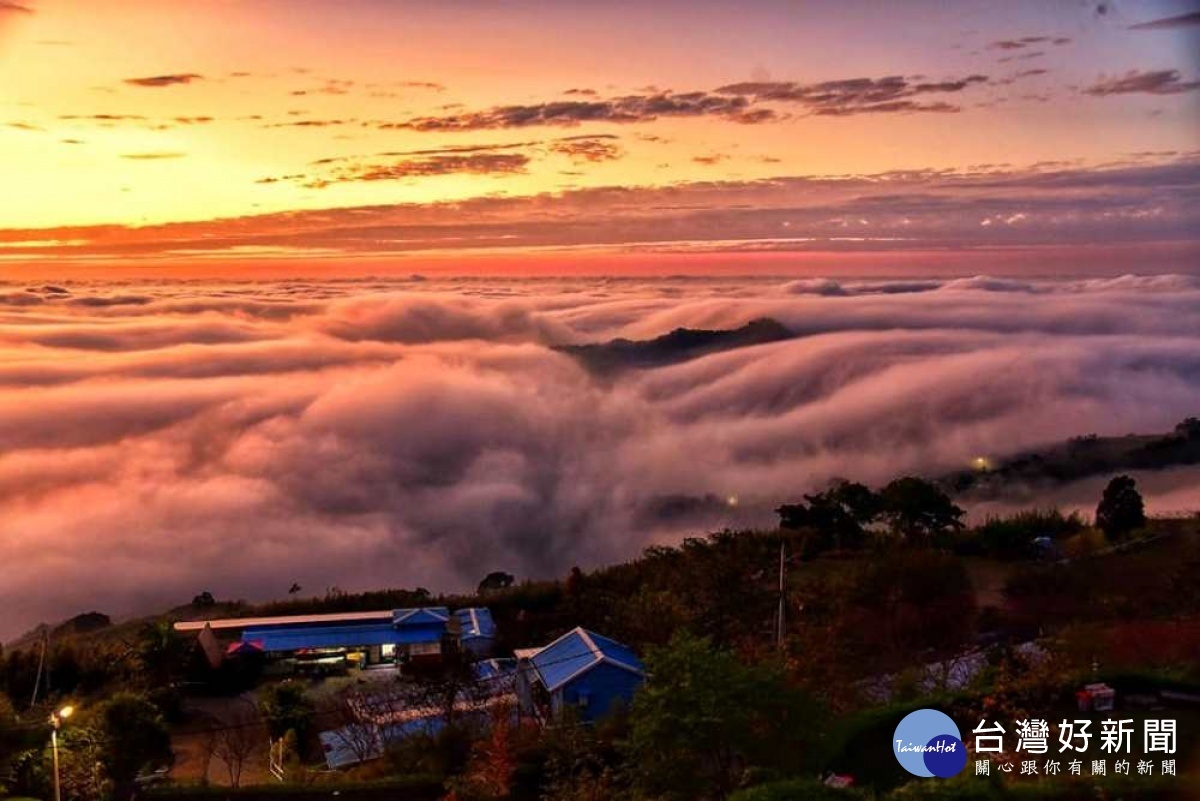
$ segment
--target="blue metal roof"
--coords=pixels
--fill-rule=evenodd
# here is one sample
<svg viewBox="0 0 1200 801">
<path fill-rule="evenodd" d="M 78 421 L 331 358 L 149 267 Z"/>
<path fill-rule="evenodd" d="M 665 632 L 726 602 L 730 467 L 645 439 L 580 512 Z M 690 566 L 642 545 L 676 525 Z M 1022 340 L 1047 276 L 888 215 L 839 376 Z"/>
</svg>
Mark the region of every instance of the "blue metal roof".
<svg viewBox="0 0 1200 801">
<path fill-rule="evenodd" d="M 588 633 L 597 647 L 608 660 L 630 668 L 639 672 L 644 671 L 644 664 L 637 655 L 630 647 L 611 639 L 589 631 Z"/>
<path fill-rule="evenodd" d="M 630 648 L 615 641 L 580 628 L 576 628 L 536 653 L 530 660 L 533 664 L 547 689 L 553 692 L 576 677 L 604 662 L 641 674 L 645 667 Z"/>
<path fill-rule="evenodd" d="M 461 639 L 481 638 L 488 639 L 495 638 L 497 629 L 489 609 L 485 608 L 464 608 L 456 611 L 455 615 L 461 623 Z"/>
<path fill-rule="evenodd" d="M 285 627 L 254 627 L 245 629 L 242 636 L 242 642 L 261 641 L 266 652 L 295 651 L 318 648 L 357 647 L 390 644 L 409 644 L 435 642 L 439 640 L 442 632 L 423 628 L 407 629 L 397 629 L 389 621 L 375 624 L 328 626 Z"/>
<path fill-rule="evenodd" d="M 477 662 L 472 665 L 472 669 L 476 677 L 481 680 L 497 679 L 503 676 L 514 676 L 517 669 L 517 660 L 509 658 L 493 658 Z"/>
<path fill-rule="evenodd" d="M 294 651 L 317 648 L 356 647 L 390 644 L 403 645 L 408 644 L 438 642 L 446 631 L 451 612 L 445 606 L 393 610 L 391 620 L 383 619 L 371 622 L 337 623 L 307 625 L 299 623 L 249 626 L 242 631 L 241 642 L 260 641 L 266 652 Z M 458 610 L 455 614 L 462 623 L 462 639 L 495 638 L 496 628 L 489 609 L 484 608 Z"/>
<path fill-rule="evenodd" d="M 424 607 L 422 608 L 411 608 L 394 610 L 392 625 L 397 627 L 445 625 L 451 615 L 447 607 Z"/>
</svg>

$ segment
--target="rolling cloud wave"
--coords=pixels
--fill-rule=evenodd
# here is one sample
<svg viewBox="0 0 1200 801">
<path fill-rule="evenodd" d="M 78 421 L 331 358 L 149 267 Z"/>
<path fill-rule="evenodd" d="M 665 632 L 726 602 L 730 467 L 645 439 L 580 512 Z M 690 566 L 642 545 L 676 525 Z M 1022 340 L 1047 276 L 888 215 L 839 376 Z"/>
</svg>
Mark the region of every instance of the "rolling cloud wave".
<svg viewBox="0 0 1200 801">
<path fill-rule="evenodd" d="M 246 599 L 279 596 L 295 580 L 311 590 L 392 585 L 463 589 L 494 568 L 535 576 L 630 556 L 646 545 L 725 525 L 770 524 L 772 506 L 840 475 L 877 483 L 906 471 L 934 472 L 1081 434 L 1163 430 L 1200 409 L 1200 282 L 1191 276 L 1163 275 L 1052 282 L 984 278 L 910 281 L 526 280 L 322 281 L 211 285 L 188 283 L 0 287 L 0 514 L 7 523 L 0 544 L 1 637 L 12 637 L 37 622 L 96 607 L 118 615 L 185 600 L 202 589 Z M 678 327 L 733 328 L 766 316 L 781 322 L 796 338 L 716 353 L 669 366 L 596 377 L 554 346 L 660 335 Z M 1147 484 L 1152 510 L 1177 510 L 1199 501 L 1183 475 Z M 675 498 L 719 499 L 690 515 Z M 1065 502 L 1090 503 L 1091 487 Z"/>
</svg>

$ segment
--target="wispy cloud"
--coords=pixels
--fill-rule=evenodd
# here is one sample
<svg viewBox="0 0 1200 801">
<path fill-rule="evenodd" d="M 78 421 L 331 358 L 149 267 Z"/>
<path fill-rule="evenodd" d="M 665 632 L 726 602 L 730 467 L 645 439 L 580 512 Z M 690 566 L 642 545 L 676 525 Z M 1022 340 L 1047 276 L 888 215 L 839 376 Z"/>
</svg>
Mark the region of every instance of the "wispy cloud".
<svg viewBox="0 0 1200 801">
<path fill-rule="evenodd" d="M 844 116 L 868 113 L 945 112 L 957 111 L 958 107 L 942 101 L 924 102 L 914 99 L 929 95 L 958 93 L 972 86 L 987 83 L 988 76 L 976 74 L 957 79 L 942 81 L 925 81 L 899 76 L 890 76 L 878 79 L 862 78 L 807 84 L 792 82 L 746 82 L 728 85 L 717 89 L 718 93 L 752 98 L 755 103 L 775 102 L 796 103 L 806 107 L 811 113 L 827 116 Z"/>
<path fill-rule="evenodd" d="M 180 152 L 164 152 L 144 152 L 138 153 L 122 154 L 121 158 L 132 160 L 162 160 L 183 158 L 187 154 Z"/>
<path fill-rule="evenodd" d="M 747 124 L 763 122 L 773 118 L 774 114 L 767 109 L 752 110 L 747 98 L 700 92 L 677 93 L 664 92 L 650 95 L 629 95 L 602 100 L 570 100 L 521 105 L 498 106 L 480 111 L 414 118 L 405 122 L 380 126 L 429 132 L 476 131 L 544 126 L 573 127 L 585 122 L 634 123 L 647 122 L 666 117 L 714 117 Z"/>
<path fill-rule="evenodd" d="M 178 74 L 168 74 L 146 77 L 124 79 L 125 83 L 133 86 L 157 88 L 190 83 L 196 81 L 203 80 L 203 76 L 193 73 L 182 73 Z"/>
<path fill-rule="evenodd" d="M 621 157 L 623 150 L 613 141 L 614 137 L 572 137 L 552 142 L 549 147 L 552 152 L 567 156 L 577 162 L 587 162 L 594 163 L 617 160 Z"/>
<path fill-rule="evenodd" d="M 1084 89 L 1084 93 L 1096 96 L 1106 96 L 1123 94 L 1140 93 L 1159 95 L 1168 95 L 1200 90 L 1200 80 L 1184 81 L 1179 70 L 1168 70 L 1142 71 L 1134 70 L 1117 77 L 1103 78 L 1092 85 Z"/>
<path fill-rule="evenodd" d="M 243 248 L 322 248 L 349 255 L 439 253 L 470 247 L 518 253 L 540 249 L 620 249 L 651 251 L 843 251 L 876 252 L 1137 245 L 1149 243 L 1189 243 L 1194 254 L 1200 223 L 1192 197 L 1200 190 L 1200 162 L 1195 154 L 1141 156 L 1099 169 L 1053 162 L 1024 169 L 985 166 L 965 171 L 927 170 L 821 177 L 777 177 L 755 181 L 700 181 L 661 187 L 609 186 L 528 197 L 482 197 L 445 203 L 336 208 L 141 228 L 106 227 L 0 231 L 0 242 L 48 238 L 81 243 L 52 248 L 55 256 L 161 257 L 174 250 L 238 253 Z M 288 182 L 318 188 L 336 183 L 423 179 L 455 174 L 503 177 L 524 172 L 534 151 L 516 150 L 359 157 L 314 164 L 307 173 L 262 179 L 264 183 Z M 47 254 L 51 251 L 14 247 L 9 254 Z"/>
<path fill-rule="evenodd" d="M 571 127 L 586 123 L 646 123 L 662 118 L 704 117 L 751 125 L 781 120 L 773 104 L 799 104 L 815 115 L 840 116 L 873 113 L 953 112 L 960 108 L 944 101 L 922 102 L 924 96 L 956 93 L 988 81 L 985 75 L 971 75 L 937 82 L 895 75 L 881 78 L 859 78 L 811 84 L 792 82 L 758 81 L 729 84 L 712 91 L 672 92 L 649 87 L 647 93 L 601 98 L 592 90 L 571 90 L 570 94 L 587 98 L 498 106 L 481 110 L 419 117 L 402 122 L 379 124 L 381 129 L 406 129 L 424 132 L 445 132 L 491 130 L 545 126 Z"/>
<path fill-rule="evenodd" d="M 318 189 L 341 183 L 385 181 L 437 177 L 456 174 L 498 176 L 506 176 L 524 172 L 530 160 L 527 155 L 515 153 L 484 153 L 446 154 L 418 157 L 407 157 L 386 161 L 370 161 L 363 163 L 345 163 L 326 173 L 315 175 L 303 174 L 264 179 L 259 183 L 274 183 L 281 180 L 290 181 L 306 187 Z"/>
<path fill-rule="evenodd" d="M 1029 36 L 1016 39 L 1009 39 L 994 41 L 987 45 L 988 49 L 1009 51 L 1025 49 L 1037 45 L 1044 45 L 1048 44 L 1059 46 L 1069 44 L 1072 40 L 1067 37 L 1035 36 Z"/>
<path fill-rule="evenodd" d="M 10 0 L 0 0 L 0 13 L 14 13 L 33 14 L 33 8 L 28 5 Z"/>
<path fill-rule="evenodd" d="M 1159 19 L 1129 26 L 1129 30 L 1151 30 L 1170 29 L 1200 26 L 1200 11 L 1195 11 L 1177 16 Z"/>
<path fill-rule="evenodd" d="M 76 114 L 68 115 L 61 115 L 58 119 L 66 121 L 93 121 L 102 123 L 121 122 L 141 122 L 147 120 L 146 116 L 131 114 L 97 113 L 99 114 L 81 115 Z"/>
</svg>

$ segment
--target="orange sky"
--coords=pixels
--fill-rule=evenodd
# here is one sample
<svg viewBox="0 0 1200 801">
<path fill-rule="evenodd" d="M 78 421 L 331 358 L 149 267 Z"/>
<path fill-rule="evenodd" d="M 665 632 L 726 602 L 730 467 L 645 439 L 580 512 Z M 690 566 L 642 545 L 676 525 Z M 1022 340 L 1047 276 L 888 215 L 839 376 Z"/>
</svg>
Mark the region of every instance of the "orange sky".
<svg viewBox="0 0 1200 801">
<path fill-rule="evenodd" d="M 782 252 L 855 250 L 834 229 L 849 226 L 868 251 L 972 249 L 1098 244 L 1114 238 L 1109 222 L 1120 219 L 1123 246 L 1152 241 L 1192 258 L 1194 223 L 1182 208 L 1194 190 L 1200 74 L 1193 3 L 1090 4 L 898 3 L 884 16 L 871 3 L 521 3 L 280 0 L 88 0 L 23 0 L 0 4 L 0 142 L 4 187 L 0 208 L 0 270 L 57 270 L 89 260 L 177 264 L 182 260 L 335 259 L 343 256 L 484 253 L 507 263 L 527 252 L 746 252 L 748 243 Z M 965 191 L 980 209 L 951 230 L 940 207 L 916 207 L 881 218 L 868 212 L 893 198 L 937 194 L 946 204 Z M 729 215 L 759 209 L 805 211 L 767 231 Z M 290 229 L 279 213 L 331 210 L 330 224 Z M 370 229 L 354 224 L 353 209 L 393 210 Z M 476 217 L 468 209 L 515 198 L 496 219 Z M 529 226 L 572 222 L 570 235 L 530 234 Z M 1076 187 L 1048 186 L 1045 175 L 1070 170 Z M 409 226 L 422 208 L 434 214 L 416 237 Z M 655 219 L 678 236 L 646 233 Z M 792 194 L 780 195 L 776 179 L 791 179 Z M 1085 176 L 1107 175 L 1100 194 Z M 1029 222 L 1065 227 L 1063 237 Z M 994 222 L 1009 234 L 979 233 Z M 859 183 L 811 182 L 828 176 Z M 712 185 L 732 188 L 710 198 Z"/>
</svg>

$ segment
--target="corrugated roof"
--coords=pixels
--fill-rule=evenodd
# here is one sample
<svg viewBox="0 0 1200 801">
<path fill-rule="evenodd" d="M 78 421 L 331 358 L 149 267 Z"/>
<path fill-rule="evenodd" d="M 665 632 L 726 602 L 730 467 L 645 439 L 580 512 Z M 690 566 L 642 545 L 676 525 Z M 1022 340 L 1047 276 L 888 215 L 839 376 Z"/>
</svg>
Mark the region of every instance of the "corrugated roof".
<svg viewBox="0 0 1200 801">
<path fill-rule="evenodd" d="M 482 638 L 494 638 L 496 634 L 496 627 L 489 608 L 464 608 L 456 611 L 455 615 L 462 624 L 461 633 L 461 639 Z"/>
<path fill-rule="evenodd" d="M 537 652 L 530 659 L 547 689 L 552 692 L 601 663 L 606 663 L 643 675 L 644 665 L 631 649 L 613 640 L 577 627 Z"/>
<path fill-rule="evenodd" d="M 517 660 L 509 658 L 492 658 L 473 663 L 472 669 L 476 677 L 481 680 L 497 679 L 506 676 L 514 676 L 517 669 Z"/>
<path fill-rule="evenodd" d="M 394 610 L 376 611 L 282 616 L 233 618 L 176 622 L 173 627 L 178 631 L 201 631 L 206 625 L 215 630 L 226 629 L 238 629 L 253 626 L 271 626 L 304 625 L 327 623 L 348 623 L 358 621 L 365 622 L 393 619 Z"/>
<path fill-rule="evenodd" d="M 243 641 L 262 641 L 264 650 L 270 652 L 293 651 L 316 648 L 361 647 L 388 644 L 410 644 L 440 641 L 441 632 L 417 628 L 396 628 L 389 622 L 371 624 L 294 628 L 284 627 L 252 627 L 245 630 L 242 637 Z"/>
<path fill-rule="evenodd" d="M 397 627 L 406 626 L 415 626 L 444 624 L 449 620 L 450 614 L 449 609 L 445 607 L 423 607 L 421 608 L 414 608 L 393 610 L 392 619 L 393 625 Z"/>
</svg>

